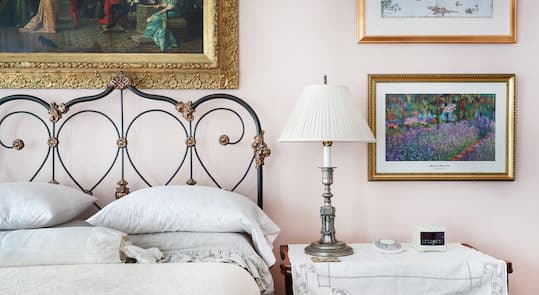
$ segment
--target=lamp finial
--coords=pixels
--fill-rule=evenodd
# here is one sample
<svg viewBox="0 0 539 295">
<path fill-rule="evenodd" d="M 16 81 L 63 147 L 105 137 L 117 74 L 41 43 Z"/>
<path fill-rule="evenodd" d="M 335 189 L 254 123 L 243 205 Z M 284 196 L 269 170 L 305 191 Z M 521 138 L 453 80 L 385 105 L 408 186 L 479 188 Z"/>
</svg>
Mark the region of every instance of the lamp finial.
<svg viewBox="0 0 539 295">
<path fill-rule="evenodd" d="M 327 85 L 327 74 L 324 74 L 323 77 L 323 84 L 326 85 Z"/>
</svg>

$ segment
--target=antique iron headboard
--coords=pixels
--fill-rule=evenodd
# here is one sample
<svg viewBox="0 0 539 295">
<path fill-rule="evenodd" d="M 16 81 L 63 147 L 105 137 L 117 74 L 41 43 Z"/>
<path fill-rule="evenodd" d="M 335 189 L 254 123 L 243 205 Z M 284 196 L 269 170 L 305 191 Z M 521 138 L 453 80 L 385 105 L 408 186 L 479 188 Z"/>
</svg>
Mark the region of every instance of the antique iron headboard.
<svg viewBox="0 0 539 295">
<path fill-rule="evenodd" d="M 189 172 L 189 178 L 185 184 L 193 185 L 197 183 L 193 176 L 193 163 L 195 158 L 203 170 L 217 187 L 222 188 L 202 160 L 197 149 L 197 130 L 201 121 L 209 114 L 216 111 L 224 111 L 231 112 L 240 120 L 242 128 L 241 135 L 238 139 L 233 141 L 226 135 L 220 135 L 219 142 L 222 146 L 239 144 L 244 137 L 246 128 L 244 120 L 236 110 L 226 107 L 219 107 L 210 109 L 197 118 L 194 113 L 199 106 L 207 102 L 220 99 L 235 103 L 239 105 L 248 112 L 254 123 L 256 135 L 252 144 L 252 157 L 246 170 L 240 180 L 229 190 L 234 191 L 245 179 L 254 164 L 256 168 L 257 178 L 257 202 L 259 207 L 263 207 L 263 167 L 265 158 L 271 154 L 270 150 L 264 141 L 264 134 L 258 117 L 254 110 L 243 99 L 227 94 L 213 94 L 205 96 L 193 102 L 189 101 L 185 102 L 175 100 L 169 97 L 142 92 L 135 87 L 127 76 L 120 72 L 111 81 L 104 91 L 96 95 L 76 98 L 61 104 L 53 102 L 49 103 L 39 97 L 28 95 L 10 95 L 0 99 L 0 107 L 8 102 L 19 101 L 29 101 L 40 105 L 45 108 L 48 113 L 48 120 L 42 118 L 33 112 L 19 110 L 8 113 L 0 119 L 0 128 L 7 118 L 17 114 L 28 115 L 38 119 L 48 132 L 48 151 L 45 157 L 30 179 L 31 182 L 39 175 L 50 158 L 51 176 L 50 183 L 58 184 L 56 177 L 57 161 L 74 184 L 90 195 L 103 181 L 120 159 L 121 165 L 121 177 L 115 192 L 115 197 L 120 198 L 129 193 L 128 183 L 125 178 L 126 160 L 143 182 L 147 185 L 151 185 L 134 163 L 129 152 L 128 136 L 132 126 L 139 118 L 149 113 L 160 113 L 171 117 L 177 121 L 182 128 L 186 138 L 185 143 L 187 147 L 180 164 L 165 185 L 170 184 L 187 161 Z M 66 166 L 59 151 L 60 143 L 58 139 L 66 123 L 73 118 L 86 113 L 90 113 L 101 116 L 111 123 L 117 136 L 117 150 L 113 161 L 98 182 L 89 189 L 85 189 Z M 124 93 L 126 89 L 145 99 L 165 102 L 170 104 L 179 114 L 178 116 L 165 108 L 159 109 L 153 108 L 139 113 L 129 122 L 125 122 L 124 109 Z M 99 100 L 111 94 L 115 90 L 120 90 L 120 123 L 115 122 L 110 116 L 101 111 L 90 109 L 81 109 L 71 114 L 70 110 L 76 106 L 88 102 Z M 15 139 L 10 146 L 0 139 L 0 145 L 7 149 L 24 150 L 25 142 L 21 139 Z"/>
</svg>

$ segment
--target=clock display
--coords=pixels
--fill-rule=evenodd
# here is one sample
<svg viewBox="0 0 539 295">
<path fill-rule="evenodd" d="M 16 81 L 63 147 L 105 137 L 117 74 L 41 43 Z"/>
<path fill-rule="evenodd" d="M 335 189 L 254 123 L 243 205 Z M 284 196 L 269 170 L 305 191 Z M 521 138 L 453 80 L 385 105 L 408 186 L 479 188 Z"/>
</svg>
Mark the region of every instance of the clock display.
<svg viewBox="0 0 539 295">
<path fill-rule="evenodd" d="M 425 246 L 438 246 L 445 245 L 445 233 L 443 232 L 421 232 L 420 235 L 420 245 Z"/>
</svg>

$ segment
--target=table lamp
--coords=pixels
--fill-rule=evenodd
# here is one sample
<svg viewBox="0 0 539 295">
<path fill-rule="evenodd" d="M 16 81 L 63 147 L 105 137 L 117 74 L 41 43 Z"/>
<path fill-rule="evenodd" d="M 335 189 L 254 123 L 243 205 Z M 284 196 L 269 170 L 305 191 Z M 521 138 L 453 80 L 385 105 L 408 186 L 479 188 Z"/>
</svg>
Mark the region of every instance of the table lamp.
<svg viewBox="0 0 539 295">
<path fill-rule="evenodd" d="M 323 146 L 322 182 L 324 186 L 323 196 L 323 205 L 320 209 L 321 223 L 321 237 L 319 241 L 315 241 L 305 248 L 305 254 L 322 257 L 333 257 L 344 256 L 353 254 L 353 249 L 345 243 L 336 239 L 334 222 L 336 209 L 331 204 L 332 193 L 330 188 L 333 181 L 333 172 L 335 168 L 332 164 L 331 157 L 331 149 L 333 142 L 375 142 L 375 138 L 359 110 L 352 103 L 352 99 L 347 87 L 327 85 L 327 77 L 324 75 L 324 85 L 313 85 L 305 87 L 282 132 L 279 141 L 284 142 L 320 142 Z"/>
</svg>

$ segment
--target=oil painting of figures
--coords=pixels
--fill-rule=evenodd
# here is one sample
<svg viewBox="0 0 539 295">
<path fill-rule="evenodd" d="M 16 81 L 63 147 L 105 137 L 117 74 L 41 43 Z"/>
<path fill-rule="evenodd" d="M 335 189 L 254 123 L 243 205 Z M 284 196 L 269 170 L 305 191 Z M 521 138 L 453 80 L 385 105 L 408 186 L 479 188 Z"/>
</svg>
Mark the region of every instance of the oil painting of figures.
<svg viewBox="0 0 539 295">
<path fill-rule="evenodd" d="M 178 53 L 203 53 L 203 0 L 0 0 L 0 53 Z"/>
<path fill-rule="evenodd" d="M 495 108 L 496 94 L 386 94 L 385 126 L 386 132 L 386 161 L 495 161 Z"/>
<path fill-rule="evenodd" d="M 493 0 L 380 0 L 381 2 L 382 17 L 405 18 L 430 17 L 445 18 L 449 17 L 468 18 L 493 18 Z"/>
</svg>

